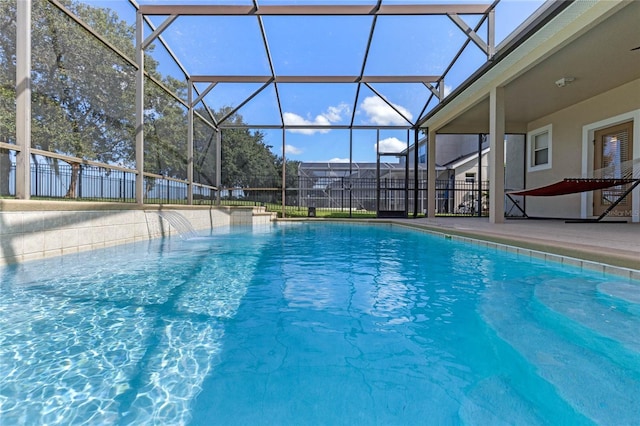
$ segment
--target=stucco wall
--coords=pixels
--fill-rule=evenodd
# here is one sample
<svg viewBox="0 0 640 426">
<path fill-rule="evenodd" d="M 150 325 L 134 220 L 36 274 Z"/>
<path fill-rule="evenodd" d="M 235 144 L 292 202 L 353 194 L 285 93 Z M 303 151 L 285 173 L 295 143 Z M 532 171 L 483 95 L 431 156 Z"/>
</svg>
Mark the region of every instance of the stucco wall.
<svg viewBox="0 0 640 426">
<path fill-rule="evenodd" d="M 13 263 L 89 250 L 161 237 L 179 238 L 176 228 L 157 213 L 168 210 L 186 219 L 195 229 L 200 232 L 223 226 L 263 224 L 271 221 L 273 216 L 260 208 L 196 207 L 173 207 L 146 206 L 142 207 L 102 203 L 46 202 L 10 200 L 0 200 L 0 265 Z"/>
<path fill-rule="evenodd" d="M 436 164 L 441 165 L 449 163 L 461 157 L 466 156 L 472 153 L 477 153 L 478 149 L 478 134 L 438 134 L 436 137 L 437 144 L 436 153 Z M 488 148 L 488 141 L 482 144 L 482 149 Z"/>
<path fill-rule="evenodd" d="M 477 155 L 476 157 L 465 163 L 455 168 L 455 179 L 458 181 L 466 181 L 466 173 L 474 173 L 476 182 L 480 179 L 477 161 Z M 481 158 L 482 175 L 481 177 L 483 182 L 489 179 L 488 158 L 488 153 L 484 153 Z"/>
<path fill-rule="evenodd" d="M 556 182 L 569 177 L 583 177 L 583 154 L 592 159 L 584 164 L 589 168 L 584 172 L 588 173 L 593 171 L 592 153 L 583 153 L 583 147 L 589 147 L 583 136 L 583 128 L 593 123 L 640 109 L 640 79 L 629 83 L 580 103 L 529 123 L 527 127 L 528 131 L 532 131 L 548 125 L 552 125 L 552 169 L 527 172 L 526 177 L 526 187 L 531 188 L 541 186 Z M 581 211 L 583 194 L 573 194 L 553 197 L 527 197 L 526 203 L 527 213 L 533 216 L 560 217 L 579 217 L 585 214 L 589 218 L 592 214 L 591 208 L 586 212 Z M 634 149 L 634 158 L 640 158 L 640 149 Z M 634 129 L 637 129 L 640 123 L 634 122 Z M 636 148 L 640 141 L 634 141 Z"/>
</svg>

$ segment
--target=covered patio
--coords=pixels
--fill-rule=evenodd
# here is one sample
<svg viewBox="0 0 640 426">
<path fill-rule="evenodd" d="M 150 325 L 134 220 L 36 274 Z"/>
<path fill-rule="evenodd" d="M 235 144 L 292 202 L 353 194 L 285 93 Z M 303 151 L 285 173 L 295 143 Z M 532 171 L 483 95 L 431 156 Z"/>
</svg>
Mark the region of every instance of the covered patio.
<svg viewBox="0 0 640 426">
<path fill-rule="evenodd" d="M 490 140 L 490 223 L 504 223 L 503 194 L 511 188 L 505 188 L 504 170 L 509 166 L 509 153 L 505 154 L 504 135 L 514 133 L 527 134 L 527 151 L 525 155 L 525 189 L 534 188 L 553 184 L 566 178 L 599 178 L 597 171 L 608 166 L 608 155 L 617 155 L 617 165 L 625 161 L 632 164 L 634 182 L 640 178 L 637 162 L 640 157 L 640 83 L 640 56 L 635 19 L 640 13 L 640 2 L 599 2 L 592 7 L 584 2 L 567 2 L 566 8 L 547 25 L 535 28 L 536 21 L 530 23 L 536 34 L 526 40 L 516 40 L 502 49 L 503 56 L 485 65 L 470 79 L 439 104 L 419 125 L 428 128 L 429 140 L 434 140 L 438 134 L 463 133 L 488 133 Z M 600 216 L 595 206 L 603 196 L 594 190 L 568 195 L 521 200 L 539 216 L 589 218 Z M 594 146 L 598 133 L 622 124 L 628 126 L 624 138 L 624 148 L 617 147 L 615 154 L 603 154 Z M 617 215 L 636 223 L 640 221 L 640 188 L 635 188 L 628 198 L 626 210 Z M 544 158 L 542 166 L 535 163 L 533 143 L 538 135 L 544 135 Z M 429 158 L 434 159 L 435 145 L 429 144 Z M 434 216 L 434 204 L 429 207 L 429 216 Z M 622 146 L 617 135 L 613 140 Z M 433 171 L 433 163 L 429 163 L 428 169 Z"/>
</svg>

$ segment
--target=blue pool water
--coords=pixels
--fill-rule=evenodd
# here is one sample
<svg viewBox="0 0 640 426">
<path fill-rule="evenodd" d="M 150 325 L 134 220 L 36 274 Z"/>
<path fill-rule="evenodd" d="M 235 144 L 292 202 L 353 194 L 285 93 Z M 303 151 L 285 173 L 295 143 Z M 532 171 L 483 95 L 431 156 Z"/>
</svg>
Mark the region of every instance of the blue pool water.
<svg viewBox="0 0 640 426">
<path fill-rule="evenodd" d="M 219 230 L 214 235 L 190 240 L 154 241 L 0 268 L 0 424 L 26 424 L 365 425 L 447 425 L 640 424 L 640 283 L 593 273 L 397 227 L 332 224 L 288 224 L 266 227 Z"/>
</svg>

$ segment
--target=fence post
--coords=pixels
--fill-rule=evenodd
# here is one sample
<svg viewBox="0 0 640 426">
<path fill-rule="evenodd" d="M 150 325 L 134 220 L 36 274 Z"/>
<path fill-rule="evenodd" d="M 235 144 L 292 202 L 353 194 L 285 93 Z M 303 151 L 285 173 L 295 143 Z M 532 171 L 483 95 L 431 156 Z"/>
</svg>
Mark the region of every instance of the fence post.
<svg viewBox="0 0 640 426">
<path fill-rule="evenodd" d="M 82 197 L 82 182 L 83 168 L 81 163 L 79 166 L 78 186 L 78 198 L 81 199 Z"/>
<path fill-rule="evenodd" d="M 34 171 L 35 189 L 35 196 L 38 196 L 39 192 L 39 170 L 37 160 L 33 166 Z"/>
<path fill-rule="evenodd" d="M 344 177 L 341 177 L 341 207 L 340 212 L 344 211 L 344 193 L 345 189 L 344 182 Z"/>
<path fill-rule="evenodd" d="M 120 200 L 125 201 L 125 189 L 126 175 L 124 171 L 122 173 L 122 178 L 120 182 L 119 189 L 119 199 L 122 199 Z"/>
</svg>

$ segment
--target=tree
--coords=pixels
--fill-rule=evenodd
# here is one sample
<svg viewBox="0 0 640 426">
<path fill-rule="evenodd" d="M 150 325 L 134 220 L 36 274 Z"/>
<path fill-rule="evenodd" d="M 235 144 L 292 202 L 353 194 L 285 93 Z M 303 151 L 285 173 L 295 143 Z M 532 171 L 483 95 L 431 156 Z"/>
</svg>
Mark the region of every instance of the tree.
<svg viewBox="0 0 640 426">
<path fill-rule="evenodd" d="M 278 182 L 280 176 L 277 166 L 277 157 L 270 151 L 270 147 L 264 142 L 264 134 L 258 131 L 253 132 L 245 128 L 234 128 L 222 130 L 221 161 L 222 186 L 229 188 L 274 187 L 281 186 Z M 242 117 L 236 114 L 229 119 L 233 124 L 242 124 Z M 226 113 L 229 108 L 224 108 L 221 113 Z"/>
<path fill-rule="evenodd" d="M 135 167 L 135 84 L 136 68 L 101 42 L 47 0 L 34 0 L 32 15 L 32 147 L 77 158 L 130 167 Z M 199 118 L 194 123 L 194 169 L 196 182 L 231 187 L 280 187 L 281 159 L 272 153 L 261 132 L 244 129 L 224 129 L 222 136 L 222 182 L 215 182 L 216 149 L 216 132 Z M 147 78 L 144 97 L 145 171 L 180 179 L 186 179 L 187 163 L 187 109 L 158 85 Z M 15 1 L 0 1 L 0 138 L 10 141 L 15 138 Z M 109 9 L 97 8 L 76 0 L 59 0 L 63 6 L 104 37 L 128 58 L 134 57 L 134 29 Z M 187 83 L 169 77 L 163 78 L 157 70 L 157 63 L 148 55 L 154 47 L 149 46 L 144 70 L 182 99 L 186 98 Z M 74 198 L 81 164 L 71 161 L 72 176 L 65 196 Z M 242 124 L 242 117 L 236 114 L 228 120 L 232 123 Z M 57 169 L 59 160 L 45 158 Z M 218 114 L 226 115 L 231 108 L 223 108 Z M 149 180 L 149 191 L 153 185 L 153 180 Z M 9 168 L 1 163 L 2 171 Z M 3 185 L 9 179 L 0 179 Z M 9 160 L 5 154 L 1 159 Z"/>
<path fill-rule="evenodd" d="M 0 142 L 8 143 L 12 141 L 15 142 L 15 104 L 13 100 L 14 91 L 0 85 Z M 0 149 L 0 196 L 5 195 L 9 195 L 10 191 L 9 182 L 9 178 L 11 163 L 8 150 Z"/>
<path fill-rule="evenodd" d="M 0 1 L 0 142 L 11 143 L 15 143 L 15 64 L 13 57 L 15 54 L 16 32 L 15 21 L 15 2 L 6 2 Z M 9 195 L 9 190 L 10 160 L 7 150 L 0 150 L 0 195 Z"/>
<path fill-rule="evenodd" d="M 301 163 L 300 161 L 292 160 L 286 160 L 285 173 L 286 173 L 285 180 L 285 188 L 297 188 L 298 184 L 298 169 Z M 277 162 L 277 166 L 282 173 L 282 157 L 278 157 Z"/>
<path fill-rule="evenodd" d="M 133 167 L 135 159 L 135 67 L 110 49 L 48 1 L 40 0 L 33 3 L 32 16 L 32 147 L 78 158 Z M 1 116 L 15 121 L 15 107 L 6 108 L 15 102 L 15 1 L 1 1 L 0 6 L 0 21 L 2 28 L 0 35 L 0 93 Z M 70 0 L 61 0 L 62 5 L 99 33 L 130 59 L 134 56 L 133 38 L 136 29 L 120 20 L 115 12 Z M 75 198 L 79 164 L 71 161 L 72 175 L 66 196 Z M 150 57 L 146 61 L 146 70 L 155 75 L 156 63 Z M 47 159 L 57 169 L 57 160 Z"/>
<path fill-rule="evenodd" d="M 186 142 L 188 130 L 187 111 L 184 106 L 153 82 L 149 81 L 145 85 L 145 170 L 149 172 L 180 179 L 186 179 L 187 153 L 187 146 Z M 186 89 L 185 84 L 169 76 L 165 82 L 167 88 L 182 97 Z"/>
<path fill-rule="evenodd" d="M 196 116 L 194 118 L 194 180 L 202 184 L 213 186 L 218 185 L 215 179 L 216 161 L 216 154 L 217 132 L 210 126 L 201 119 Z M 201 112 L 205 117 L 206 115 L 203 110 Z"/>
<path fill-rule="evenodd" d="M 134 149 L 134 130 L 135 68 L 109 49 L 49 2 L 36 1 L 33 8 L 32 64 L 33 98 L 32 116 L 33 122 L 32 146 L 38 148 L 75 157 L 109 163 L 132 164 Z M 119 20 L 114 12 L 66 0 L 62 3 L 87 24 L 102 31 L 127 54 L 133 54 L 132 36 L 135 30 Z M 79 167 L 78 163 L 71 162 L 72 174 L 66 197 L 75 198 Z"/>
</svg>

